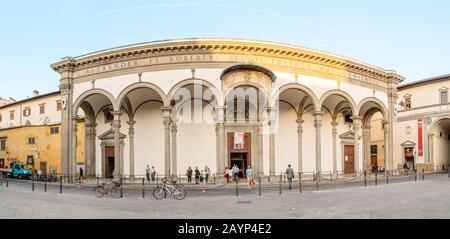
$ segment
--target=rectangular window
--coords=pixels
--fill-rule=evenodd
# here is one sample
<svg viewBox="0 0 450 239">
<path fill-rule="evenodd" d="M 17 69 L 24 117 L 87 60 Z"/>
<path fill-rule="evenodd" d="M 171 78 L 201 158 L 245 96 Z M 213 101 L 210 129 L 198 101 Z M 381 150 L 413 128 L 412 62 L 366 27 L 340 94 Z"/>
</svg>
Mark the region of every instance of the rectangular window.
<svg viewBox="0 0 450 239">
<path fill-rule="evenodd" d="M 445 104 L 448 103 L 448 91 L 442 91 L 441 94 L 441 98 L 440 96 L 441 102 L 441 104 Z"/>
<path fill-rule="evenodd" d="M 6 139 L 0 139 L 0 151 L 6 151 Z"/>
<path fill-rule="evenodd" d="M 45 104 L 41 104 L 39 105 L 40 109 L 40 114 L 45 114 Z"/>
<path fill-rule="evenodd" d="M 23 111 L 23 116 L 27 117 L 30 116 L 31 112 L 30 108 L 25 108 Z"/>
<path fill-rule="evenodd" d="M 57 102 L 56 100 L 57 108 L 56 106 L 57 110 L 56 108 L 57 111 L 61 111 L 62 107 L 61 101 L 59 99 Z"/>
<path fill-rule="evenodd" d="M 59 127 L 51 127 L 50 131 L 51 130 L 50 134 L 51 133 L 52 135 L 56 134 L 59 134 Z"/>
<path fill-rule="evenodd" d="M 33 145 L 35 144 L 35 138 L 34 137 L 30 137 L 29 139 L 28 137 L 28 144 Z"/>
<path fill-rule="evenodd" d="M 406 110 L 410 110 L 412 106 L 411 105 L 411 99 L 410 98 L 406 98 L 405 101 L 405 108 Z"/>
<path fill-rule="evenodd" d="M 32 155 L 28 155 L 30 156 L 27 156 L 27 164 L 29 165 L 33 165 L 34 163 L 34 157 Z"/>
<path fill-rule="evenodd" d="M 377 145 L 371 145 L 371 155 L 377 155 L 378 153 L 378 149 Z"/>
<path fill-rule="evenodd" d="M 10 111 L 10 120 L 14 120 L 14 114 L 15 112 L 14 111 Z"/>
</svg>

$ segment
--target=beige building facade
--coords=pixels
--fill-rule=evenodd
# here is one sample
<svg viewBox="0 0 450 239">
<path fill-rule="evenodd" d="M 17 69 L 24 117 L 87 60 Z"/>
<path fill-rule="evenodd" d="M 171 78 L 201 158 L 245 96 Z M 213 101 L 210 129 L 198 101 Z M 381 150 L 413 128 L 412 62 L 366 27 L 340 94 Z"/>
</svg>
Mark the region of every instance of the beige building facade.
<svg viewBox="0 0 450 239">
<path fill-rule="evenodd" d="M 447 168 L 450 164 L 450 103 L 448 93 L 450 86 L 450 75 L 444 75 L 407 84 L 400 85 L 398 89 L 397 116 L 398 120 L 396 137 L 395 154 L 397 157 L 398 167 L 406 163 L 412 166 L 416 165 L 419 170 L 439 170 L 443 168 Z"/>
</svg>

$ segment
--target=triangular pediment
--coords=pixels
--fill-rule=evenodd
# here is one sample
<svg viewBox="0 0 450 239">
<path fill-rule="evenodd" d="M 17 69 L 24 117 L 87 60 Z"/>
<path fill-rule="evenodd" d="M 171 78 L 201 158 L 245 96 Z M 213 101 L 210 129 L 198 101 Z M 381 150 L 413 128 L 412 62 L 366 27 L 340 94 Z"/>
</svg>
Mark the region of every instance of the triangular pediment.
<svg viewBox="0 0 450 239">
<path fill-rule="evenodd" d="M 408 140 L 409 141 L 405 141 L 405 142 L 401 144 L 401 146 L 406 147 L 413 147 L 417 144 L 416 143 Z"/>
<path fill-rule="evenodd" d="M 115 130 L 111 129 L 107 131 L 98 137 L 101 140 L 114 140 L 114 131 Z M 120 133 L 120 139 L 123 139 L 127 136 L 124 134 Z"/>
<path fill-rule="evenodd" d="M 355 136 L 353 131 L 349 131 L 339 136 L 340 139 L 353 140 L 354 140 L 354 136 Z M 360 135 L 358 139 L 361 139 L 361 137 Z"/>
</svg>

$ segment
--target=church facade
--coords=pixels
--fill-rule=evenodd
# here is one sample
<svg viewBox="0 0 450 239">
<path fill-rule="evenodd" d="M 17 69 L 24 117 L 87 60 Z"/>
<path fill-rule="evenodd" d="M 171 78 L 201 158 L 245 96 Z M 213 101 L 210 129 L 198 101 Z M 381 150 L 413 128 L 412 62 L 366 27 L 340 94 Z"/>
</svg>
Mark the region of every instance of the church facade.
<svg viewBox="0 0 450 239">
<path fill-rule="evenodd" d="M 184 175 L 188 167 L 204 169 L 205 165 L 220 176 L 225 168 L 236 165 L 243 169 L 252 167 L 257 176 L 274 176 L 284 171 L 289 164 L 298 172 L 328 172 L 349 174 L 380 166 L 389 170 L 396 169 L 400 159 L 394 156 L 394 135 L 397 118 L 397 85 L 405 79 L 396 73 L 343 57 L 290 45 L 259 41 L 227 39 L 188 39 L 154 42 L 128 46 L 60 60 L 51 67 L 60 74 L 61 105 L 61 172 L 65 175 L 75 175 L 77 171 L 77 138 L 84 138 L 84 162 L 85 172 L 88 176 L 119 177 L 143 177 L 146 166 L 155 167 L 159 175 L 172 176 Z M 83 131 L 79 130 L 80 121 L 84 124 Z"/>
</svg>

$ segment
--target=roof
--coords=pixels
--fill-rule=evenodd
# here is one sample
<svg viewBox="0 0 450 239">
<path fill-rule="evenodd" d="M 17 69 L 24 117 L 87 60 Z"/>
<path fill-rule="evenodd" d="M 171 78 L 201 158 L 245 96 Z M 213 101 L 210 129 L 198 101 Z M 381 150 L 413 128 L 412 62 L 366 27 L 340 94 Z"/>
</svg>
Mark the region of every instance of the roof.
<svg viewBox="0 0 450 239">
<path fill-rule="evenodd" d="M 449 80 L 450 82 L 450 74 L 445 74 L 447 75 L 443 75 L 425 79 L 409 83 L 397 86 L 399 91 L 408 89 L 424 85 L 441 82 Z"/>
<path fill-rule="evenodd" d="M 59 95 L 60 93 L 60 91 L 54 91 L 56 92 L 52 92 L 40 95 L 33 97 L 32 97 L 25 99 L 13 102 L 13 103 L 6 105 L 0 107 L 0 109 L 2 109 L 17 105 L 28 102 L 42 98 L 49 97 L 47 96 Z"/>
</svg>

